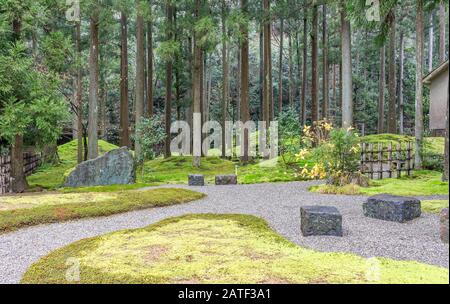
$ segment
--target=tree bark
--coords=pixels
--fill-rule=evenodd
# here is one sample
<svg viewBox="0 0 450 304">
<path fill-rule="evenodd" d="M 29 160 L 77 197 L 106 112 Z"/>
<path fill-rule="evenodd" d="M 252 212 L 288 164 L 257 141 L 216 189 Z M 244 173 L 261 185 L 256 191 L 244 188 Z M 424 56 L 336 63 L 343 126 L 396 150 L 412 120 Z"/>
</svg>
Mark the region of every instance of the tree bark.
<svg viewBox="0 0 450 304">
<path fill-rule="evenodd" d="M 395 55 L 396 47 L 396 28 L 395 11 L 391 10 L 388 17 L 390 30 L 389 35 L 389 70 L 388 74 L 389 84 L 389 102 L 388 125 L 388 133 L 395 134 L 397 133 L 397 119 L 396 110 L 397 100 L 396 95 L 397 91 L 396 68 L 396 53 Z"/>
<path fill-rule="evenodd" d="M 152 117 L 154 113 L 153 98 L 153 80 L 154 76 L 153 67 L 153 25 L 151 21 L 148 21 L 147 24 L 147 116 Z M 151 5 L 149 5 L 150 9 L 151 14 Z"/>
<path fill-rule="evenodd" d="M 135 130 L 137 130 L 137 127 L 141 122 L 144 115 L 145 77 L 145 44 L 144 23 L 144 19 L 142 13 L 139 8 L 139 0 L 136 0 L 137 13 L 136 22 L 136 87 L 135 106 L 136 116 L 135 123 L 136 127 Z M 138 160 L 142 160 L 142 148 L 139 142 L 136 139 L 135 144 L 135 155 Z"/>
<path fill-rule="evenodd" d="M 423 140 L 424 127 L 423 100 L 423 57 L 424 45 L 423 0 L 417 0 L 416 17 L 416 79 L 415 116 L 415 169 L 422 169 L 422 152 Z"/>
<path fill-rule="evenodd" d="M 428 55 L 428 71 L 430 74 L 433 70 L 433 61 L 434 41 L 434 20 L 433 11 L 431 11 L 430 14 L 430 19 L 429 36 Z"/>
<path fill-rule="evenodd" d="M 91 43 L 89 61 L 90 78 L 89 93 L 89 106 L 88 129 L 88 159 L 93 159 L 98 157 L 98 111 L 99 69 L 99 11 L 94 11 L 90 19 Z"/>
<path fill-rule="evenodd" d="M 323 100 L 322 117 L 328 120 L 329 116 L 329 75 L 328 54 L 328 36 L 327 13 L 327 8 L 326 4 L 323 4 Z"/>
<path fill-rule="evenodd" d="M 385 113 L 384 109 L 385 105 L 385 86 L 386 82 L 385 63 L 385 46 L 384 46 L 380 48 L 380 66 L 379 87 L 379 91 L 378 112 L 378 134 L 380 134 L 384 133 L 385 127 L 384 129 L 385 123 Z"/>
<path fill-rule="evenodd" d="M 201 74 L 203 73 L 202 68 L 202 50 L 199 44 L 199 40 L 198 33 L 195 33 L 194 38 L 194 43 L 193 50 L 194 48 L 193 69 L 193 87 L 192 91 L 193 97 L 193 116 L 197 115 L 201 115 L 201 94 L 202 96 L 201 87 Z M 198 131 L 201 133 L 201 125 L 199 130 L 195 130 L 195 127 L 193 132 L 194 144 L 194 154 L 195 154 L 196 150 L 201 149 L 201 134 L 198 135 Z M 196 21 L 200 20 L 200 10 L 204 0 L 196 0 L 195 3 L 194 17 Z M 196 153 L 200 155 L 194 155 L 193 161 L 193 167 L 200 167 L 201 163 L 201 150 Z M 197 142 L 197 146 L 195 145 L 196 141 L 195 138 L 199 139 L 200 143 Z M 195 125 L 195 121 L 193 124 Z"/>
<path fill-rule="evenodd" d="M 403 31 L 400 35 L 400 65 L 399 86 L 399 128 L 400 134 L 404 135 L 404 96 L 403 92 L 404 90 L 404 58 L 405 60 L 404 50 L 405 46 L 404 41 L 404 35 Z"/>
<path fill-rule="evenodd" d="M 222 158 L 226 158 L 226 139 L 225 128 L 228 115 L 227 116 L 229 83 L 228 74 L 229 74 L 227 44 L 227 27 L 226 20 L 227 12 L 228 8 L 225 0 L 222 0 L 222 17 L 221 15 L 222 21 L 222 73 L 223 71 L 222 77 L 223 81 L 222 90 L 222 147 Z"/>
<path fill-rule="evenodd" d="M 121 14 L 121 56 L 120 97 L 120 142 L 121 146 L 126 147 L 131 147 L 130 141 L 129 126 L 129 106 L 128 83 L 128 37 L 127 39 L 128 31 L 127 16 L 124 11 Z"/>
<path fill-rule="evenodd" d="M 306 102 L 307 82 L 308 80 L 307 75 L 308 53 L 307 49 L 308 45 L 308 22 L 307 17 L 308 13 L 307 2 L 306 0 L 304 5 L 303 20 L 303 53 L 302 76 L 301 99 L 301 112 L 300 116 L 301 120 L 301 125 L 305 125 L 307 120 L 306 106 Z"/>
<path fill-rule="evenodd" d="M 351 47 L 351 27 L 350 22 L 347 18 L 344 1 L 341 0 L 341 24 L 342 56 L 341 82 L 342 88 L 342 127 L 346 129 L 353 126 L 353 97 L 352 70 Z"/>
<path fill-rule="evenodd" d="M 263 98 L 264 98 L 263 103 L 264 106 L 263 111 L 263 120 L 267 128 L 270 123 L 271 114 L 272 92 L 271 83 L 272 83 L 271 79 L 272 77 L 270 60 L 271 62 L 271 32 L 270 9 L 270 0 L 263 0 L 263 8 L 265 16 L 264 23 L 264 75 Z"/>
<path fill-rule="evenodd" d="M 439 7 L 439 22 L 440 28 L 439 33 L 439 53 L 440 63 L 443 63 L 446 59 L 446 10 L 444 0 L 441 0 Z"/>
<path fill-rule="evenodd" d="M 82 94 L 83 90 L 82 85 L 82 70 L 80 61 L 82 53 L 81 44 L 81 22 L 77 22 L 75 28 L 75 32 L 76 40 L 75 38 L 76 47 L 75 45 L 76 51 L 77 61 L 76 84 L 76 95 L 77 117 L 77 159 L 78 163 L 82 163 L 84 159 L 83 154 L 83 107 Z"/>
<path fill-rule="evenodd" d="M 289 105 L 292 110 L 294 106 L 294 92 L 293 88 L 294 82 L 294 70 L 293 57 L 293 53 L 292 36 L 290 31 L 289 29 L 288 36 L 288 44 L 289 50 L 288 48 L 289 66 L 289 77 L 288 90 L 289 96 L 288 94 Z"/>
<path fill-rule="evenodd" d="M 241 26 L 241 35 L 242 39 L 241 48 L 241 80 L 242 84 L 241 89 L 241 122 L 245 124 L 250 120 L 249 105 L 249 48 L 248 25 L 246 24 Z M 249 133 L 247 129 L 245 129 L 241 143 L 241 149 L 244 149 L 241 152 L 241 160 L 243 164 L 247 164 L 249 159 L 249 155 L 248 151 L 249 145 Z M 243 14 L 247 16 L 248 14 L 248 0 L 241 0 L 241 9 Z"/>
<path fill-rule="evenodd" d="M 278 92 L 278 110 L 280 114 L 283 110 L 283 56 L 284 36 L 284 20 L 282 17 L 280 20 L 280 37 L 279 58 L 279 71 L 278 78 L 279 84 L 278 82 L 279 87 Z"/>
<path fill-rule="evenodd" d="M 318 84 L 319 80 L 318 67 L 318 5 L 313 5 L 312 24 L 311 42 L 312 54 L 312 72 L 311 95 L 311 103 L 312 101 L 311 108 L 312 122 L 315 122 L 319 120 L 319 111 L 318 100 L 319 88 Z"/>
<path fill-rule="evenodd" d="M 165 114 L 165 128 L 166 134 L 164 156 L 165 158 L 169 158 L 171 155 L 170 147 L 171 139 L 171 135 L 170 131 L 171 125 L 172 99 L 172 92 L 173 70 L 173 63 L 171 59 L 166 62 L 166 79 Z M 172 4 L 169 0 L 166 5 L 167 30 L 166 37 L 167 41 L 171 41 L 173 38 L 173 18 L 174 12 Z"/>
<path fill-rule="evenodd" d="M 450 132 L 449 127 L 449 96 L 447 91 L 447 100 L 446 119 L 446 124 L 445 139 L 445 143 L 444 162 L 444 170 L 443 174 L 442 179 L 445 183 L 449 181 L 449 136 Z"/>
</svg>

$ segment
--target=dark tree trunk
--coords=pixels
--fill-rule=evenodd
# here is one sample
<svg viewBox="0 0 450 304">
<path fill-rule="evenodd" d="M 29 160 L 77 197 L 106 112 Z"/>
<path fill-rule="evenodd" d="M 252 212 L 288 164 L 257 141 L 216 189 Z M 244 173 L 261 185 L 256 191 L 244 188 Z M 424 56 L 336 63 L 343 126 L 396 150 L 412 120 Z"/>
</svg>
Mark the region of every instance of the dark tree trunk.
<svg viewBox="0 0 450 304">
<path fill-rule="evenodd" d="M 136 86 L 135 107 L 136 115 L 135 123 L 137 127 L 140 123 L 144 115 L 145 77 L 145 44 L 144 23 L 144 19 L 141 11 L 138 8 L 137 12 L 136 25 Z M 135 143 L 135 152 L 137 159 L 142 160 L 143 157 L 142 148 L 137 140 Z M 139 0 L 136 0 L 136 6 L 139 7 Z"/>
<path fill-rule="evenodd" d="M 222 93 L 222 158 L 226 158 L 226 146 L 225 125 L 228 117 L 227 113 L 228 103 L 229 82 L 228 77 L 229 71 L 228 62 L 227 39 L 227 26 L 226 22 L 227 8 L 226 0 L 222 0 L 222 64 L 223 70 L 222 68 L 223 73 L 222 78 L 223 78 Z"/>
<path fill-rule="evenodd" d="M 341 76 L 342 98 L 341 102 L 342 104 L 342 127 L 346 129 L 353 126 L 353 95 L 352 72 L 351 44 L 351 27 L 350 22 L 347 18 L 345 6 L 345 2 L 341 0 L 341 26 L 342 60 Z"/>
<path fill-rule="evenodd" d="M 308 49 L 307 51 L 308 43 L 308 21 L 307 16 L 308 14 L 307 1 L 305 1 L 304 13 L 303 22 L 303 56 L 302 73 L 302 77 L 301 100 L 301 114 L 300 116 L 302 125 L 305 125 L 307 121 L 306 105 L 306 101 L 307 83 L 308 79 L 307 75 L 308 69 L 307 70 L 308 62 Z"/>
<path fill-rule="evenodd" d="M 440 27 L 439 34 L 439 53 L 440 63 L 443 63 L 446 59 L 446 10 L 444 0 L 440 0 L 439 11 L 439 29 Z"/>
<path fill-rule="evenodd" d="M 241 89 L 241 122 L 245 124 L 250 120 L 249 107 L 249 49 L 248 26 L 244 24 L 241 29 L 242 42 L 241 45 L 241 80 L 242 84 Z M 244 149 L 241 152 L 241 161 L 245 164 L 247 164 L 249 159 L 248 147 L 249 147 L 249 131 L 245 129 L 243 138 L 241 142 L 241 149 Z M 241 0 L 241 10 L 244 15 L 248 15 L 248 0 Z"/>
<path fill-rule="evenodd" d="M 323 4 L 323 42 L 323 98 L 322 117 L 328 120 L 329 116 L 329 75 L 328 54 L 328 36 L 327 13 L 327 8 L 326 4 Z"/>
<path fill-rule="evenodd" d="M 278 110 L 280 114 L 283 110 L 283 57 L 284 37 L 284 20 L 282 17 L 280 20 L 280 38 L 279 57 L 279 61 L 278 82 Z"/>
<path fill-rule="evenodd" d="M 171 59 L 166 62 L 166 82 L 165 113 L 165 128 L 166 134 L 165 145 L 165 149 L 164 154 L 165 158 L 169 158 L 171 155 L 170 147 L 171 139 L 171 135 L 170 131 L 171 125 L 172 99 L 172 92 L 173 70 L 173 63 Z M 166 40 L 169 41 L 173 39 L 173 17 L 174 13 L 173 6 L 169 0 L 166 7 L 167 21 L 168 28 L 167 26 Z"/>
<path fill-rule="evenodd" d="M 389 14 L 389 25 L 390 29 L 389 38 L 389 70 L 388 74 L 389 84 L 389 102 L 388 125 L 388 133 L 395 134 L 397 133 L 397 119 L 396 110 L 397 100 L 396 95 L 397 91 L 396 68 L 396 58 L 395 54 L 396 48 L 396 26 L 395 13 L 393 9 Z"/>
<path fill-rule="evenodd" d="M 98 155 L 98 94 L 99 82 L 98 84 L 99 76 L 99 14 L 96 10 L 90 18 L 90 23 L 91 43 L 89 59 L 90 80 L 89 91 L 89 106 L 88 129 L 88 159 L 95 159 Z"/>
<path fill-rule="evenodd" d="M 149 21 L 147 24 L 147 116 L 152 117 L 154 113 L 153 98 L 153 77 L 154 72 L 153 71 L 153 24 Z M 150 7 L 151 10 L 151 4 Z"/>
<path fill-rule="evenodd" d="M 415 116 L 415 169 L 422 169 L 422 154 L 423 138 L 424 128 L 423 97 L 423 68 L 424 36 L 423 9 L 423 0 L 417 0 L 416 15 L 416 87 Z"/>
<path fill-rule="evenodd" d="M 83 161 L 83 107 L 82 94 L 83 90 L 82 85 L 82 73 L 81 66 L 79 63 L 77 67 L 76 78 L 76 96 L 77 118 L 77 159 L 78 163 L 84 162 Z M 81 56 L 81 23 L 77 21 L 76 28 L 76 35 L 75 33 L 76 39 L 76 52 L 77 60 L 80 60 Z"/>
<path fill-rule="evenodd" d="M 128 38 L 127 40 L 128 31 L 127 16 L 123 11 L 121 14 L 121 57 L 120 98 L 120 142 L 121 146 L 131 147 L 129 129 L 129 106 L 128 83 Z"/>
<path fill-rule="evenodd" d="M 383 46 L 380 50 L 380 68 L 379 87 L 379 91 L 378 112 L 378 134 L 380 134 L 384 133 L 384 127 L 385 123 L 384 121 L 385 117 L 385 113 L 384 109 L 385 105 L 385 81 L 386 83 L 385 74 L 385 47 Z"/>
<path fill-rule="evenodd" d="M 319 114 L 318 99 L 319 89 L 318 84 L 319 80 L 318 67 L 318 5 L 313 5 L 312 26 L 311 40 L 312 54 L 312 80 L 311 91 L 312 109 L 311 107 L 312 115 L 312 121 L 315 122 L 319 120 Z"/>
</svg>

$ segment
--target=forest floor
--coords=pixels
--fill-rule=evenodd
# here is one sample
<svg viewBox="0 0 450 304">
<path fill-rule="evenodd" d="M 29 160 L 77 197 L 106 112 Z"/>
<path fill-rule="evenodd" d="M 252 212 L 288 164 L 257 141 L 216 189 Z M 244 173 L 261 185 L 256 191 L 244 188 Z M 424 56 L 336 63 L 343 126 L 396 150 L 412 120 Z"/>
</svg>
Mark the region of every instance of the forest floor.
<svg viewBox="0 0 450 304">
<path fill-rule="evenodd" d="M 439 215 L 432 213 L 423 213 L 421 217 L 405 224 L 375 220 L 363 216 L 362 203 L 367 199 L 363 196 L 322 195 L 309 192 L 308 188 L 319 182 L 292 182 L 229 186 L 224 187 L 210 186 L 194 188 L 205 194 L 205 198 L 189 203 L 145 210 L 140 210 L 109 216 L 36 226 L 0 235 L 0 282 L 5 283 L 17 283 L 30 266 L 49 254 L 49 258 L 45 258 L 27 274 L 25 282 L 41 279 L 60 279 L 59 266 L 60 254 L 83 254 L 82 263 L 89 261 L 94 272 L 106 265 L 108 259 L 96 259 L 101 251 L 111 258 L 112 266 L 119 272 L 127 272 L 131 269 L 124 265 L 123 255 L 130 255 L 130 267 L 138 265 L 143 261 L 138 259 L 144 251 L 145 266 L 135 270 L 136 277 L 119 274 L 114 279 L 122 278 L 126 282 L 141 282 L 152 277 L 147 276 L 149 269 L 157 270 L 160 282 L 172 282 L 177 279 L 183 282 L 210 282 L 212 278 L 220 282 L 229 282 L 233 280 L 253 282 L 268 282 L 272 279 L 281 282 L 365 282 L 365 277 L 356 277 L 351 273 L 359 273 L 374 261 L 383 269 L 381 278 L 375 282 L 422 282 L 417 273 L 421 274 L 423 278 L 433 277 L 428 282 L 448 282 L 448 245 L 441 242 L 439 236 Z M 338 207 L 343 216 L 344 237 L 302 237 L 300 230 L 300 207 L 307 205 L 326 205 Z M 163 220 L 190 214 L 217 214 L 217 218 L 211 221 L 199 215 L 197 224 L 169 219 L 166 234 L 157 226 L 142 230 L 122 232 L 90 241 L 82 241 L 54 253 L 53 251 L 83 239 L 95 237 L 125 229 L 134 229 L 148 226 Z M 271 229 L 299 247 L 280 241 L 256 219 L 237 216 L 238 224 L 231 223 L 235 220 L 221 214 L 235 214 L 252 215 L 267 221 Z M 180 270 L 192 270 L 181 275 L 173 268 L 159 268 L 159 261 L 166 262 L 165 252 L 170 256 L 179 256 L 178 266 Z M 142 236 L 142 231 L 149 231 L 148 241 L 157 247 L 148 246 L 144 248 L 137 237 Z M 261 227 L 261 239 L 251 228 L 239 223 L 239 219 Z M 54 273 L 42 273 L 39 265 L 55 262 Z M 300 259 L 312 262 L 310 267 L 299 268 L 288 266 Z M 208 269 L 215 269 L 225 275 L 221 277 L 208 277 Z M 185 250 L 177 252 L 177 248 L 201 245 L 190 254 Z M 123 234 L 130 234 L 130 242 L 122 246 Z M 104 247 L 90 246 L 100 240 L 107 240 Z M 252 268 L 252 262 L 256 270 L 254 277 L 246 271 Z M 184 189 L 193 189 L 183 185 L 165 187 Z M 381 259 L 365 259 L 379 257 L 402 261 L 398 262 Z M 276 268 L 277 262 L 288 267 Z M 110 276 L 105 276 L 104 281 L 113 280 Z M 86 276 L 86 280 L 99 278 Z M 428 265 L 434 265 L 444 268 L 435 268 Z M 183 237 L 185 233 L 193 238 Z M 142 240 L 148 240 L 145 234 Z M 237 250 L 229 252 L 227 248 Z M 224 268 L 218 267 L 223 262 Z M 110 251 L 104 248 L 115 248 Z M 153 242 L 160 242 L 160 246 Z"/>
</svg>

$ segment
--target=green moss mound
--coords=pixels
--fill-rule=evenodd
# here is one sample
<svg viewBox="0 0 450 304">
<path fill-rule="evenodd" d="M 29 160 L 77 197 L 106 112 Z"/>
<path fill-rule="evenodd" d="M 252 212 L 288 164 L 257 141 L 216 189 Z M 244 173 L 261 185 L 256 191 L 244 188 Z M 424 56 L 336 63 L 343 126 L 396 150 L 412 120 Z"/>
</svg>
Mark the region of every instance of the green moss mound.
<svg viewBox="0 0 450 304">
<path fill-rule="evenodd" d="M 60 163 L 56 165 L 52 164 L 44 164 L 32 175 L 27 178 L 31 188 L 42 188 L 52 190 L 61 187 L 64 181 L 64 179 L 77 164 L 77 141 L 75 140 L 58 147 L 58 154 L 60 159 Z M 102 140 L 99 140 L 98 145 L 99 155 L 103 155 L 110 151 L 118 148 L 119 147 Z"/>
<path fill-rule="evenodd" d="M 98 193 L 87 193 L 57 194 L 16 196 L 0 198 L 0 233 L 17 229 L 22 227 L 48 223 L 52 223 L 83 218 L 105 216 L 135 210 L 157 207 L 161 207 L 189 202 L 204 197 L 204 194 L 182 189 L 154 189 L 143 191 L 129 191 Z"/>
<path fill-rule="evenodd" d="M 269 228 L 266 222 L 256 217 L 244 215 L 190 215 L 182 217 L 169 219 L 142 229 L 121 231 L 94 238 L 83 240 L 53 252 L 30 267 L 22 279 L 22 283 L 62 284 L 67 283 L 136 283 L 331 283 L 437 283 L 448 284 L 449 276 L 448 269 L 409 261 L 398 261 L 384 258 L 374 259 L 366 259 L 352 254 L 334 253 L 322 253 L 300 247 L 286 240 Z M 67 270 L 74 264 L 79 265 L 79 281 L 72 281 L 78 279 L 78 274 Z"/>
</svg>

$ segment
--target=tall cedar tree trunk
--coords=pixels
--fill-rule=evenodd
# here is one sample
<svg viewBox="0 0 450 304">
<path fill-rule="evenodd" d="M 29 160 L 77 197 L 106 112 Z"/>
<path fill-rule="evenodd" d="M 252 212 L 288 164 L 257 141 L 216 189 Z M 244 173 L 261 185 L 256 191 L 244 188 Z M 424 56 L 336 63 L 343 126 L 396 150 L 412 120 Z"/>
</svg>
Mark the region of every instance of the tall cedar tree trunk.
<svg viewBox="0 0 450 304">
<path fill-rule="evenodd" d="M 145 85 L 145 44 L 144 23 L 144 19 L 141 11 L 140 10 L 140 1 L 136 0 L 137 13 L 136 22 L 136 84 L 135 109 L 136 113 L 135 126 L 136 124 L 135 130 L 137 130 L 137 127 L 141 122 L 144 115 L 144 107 Z M 135 143 L 135 155 L 138 160 L 142 160 L 142 147 L 137 140 Z"/>
<path fill-rule="evenodd" d="M 328 36 L 327 13 L 327 8 L 326 4 L 323 4 L 323 25 L 322 23 L 323 31 L 323 38 L 322 36 L 323 42 L 323 98 L 322 117 L 328 120 L 329 116 L 329 76 L 328 53 Z"/>
<path fill-rule="evenodd" d="M 172 92 L 173 70 L 173 63 L 171 59 L 166 62 L 166 87 L 165 110 L 165 128 L 166 134 L 165 145 L 165 149 L 164 154 L 165 158 L 169 158 L 171 155 L 170 147 L 171 139 L 170 129 L 171 125 L 172 98 Z M 167 41 L 171 41 L 173 38 L 173 18 L 174 12 L 172 4 L 169 0 L 166 5 L 167 23 L 167 30 L 166 37 Z"/>
<path fill-rule="evenodd" d="M 424 37 L 423 10 L 423 0 L 417 0 L 416 15 L 416 79 L 415 116 L 415 169 L 422 169 L 422 152 L 424 127 L 423 98 L 423 69 Z"/>
<path fill-rule="evenodd" d="M 342 127 L 346 129 L 352 127 L 353 123 L 353 97 L 352 70 L 351 47 L 351 29 L 350 22 L 347 18 L 345 5 L 344 1 L 341 0 L 341 21 L 342 65 L 341 73 L 342 101 Z"/>
<path fill-rule="evenodd" d="M 147 24 L 147 116 L 152 117 L 154 113 L 153 98 L 153 25 L 151 21 L 148 21 Z M 151 15 L 151 5 L 149 5 L 150 11 Z"/>
<path fill-rule="evenodd" d="M 300 43 L 299 39 L 300 39 L 299 31 L 297 29 L 296 34 L 296 46 L 295 44 L 296 50 L 296 58 L 297 70 L 297 74 L 296 76 L 297 78 L 294 91 L 295 91 L 294 99 L 295 98 L 301 94 L 301 88 L 298 87 L 298 86 L 301 81 L 301 72 L 302 74 L 301 67 L 301 60 L 300 47 Z M 294 107 L 295 109 L 295 105 L 294 103 Z"/>
<path fill-rule="evenodd" d="M 431 11 L 430 13 L 430 17 L 429 36 L 428 55 L 428 71 L 430 74 L 433 70 L 433 60 L 434 40 L 434 20 L 433 11 Z"/>
<path fill-rule="evenodd" d="M 403 31 L 400 35 L 400 65 L 399 86 L 399 128 L 400 134 L 404 135 L 404 92 L 403 94 L 404 88 L 404 69 L 405 51 L 404 34 Z"/>
<path fill-rule="evenodd" d="M 290 31 L 289 31 L 288 35 L 288 39 L 289 55 L 288 53 L 289 61 L 289 87 L 288 85 L 289 92 L 288 101 L 289 99 L 289 104 L 290 108 L 293 108 L 294 104 L 294 95 L 293 86 L 294 82 L 293 75 L 294 71 L 293 60 L 293 53 L 292 36 Z"/>
<path fill-rule="evenodd" d="M 379 91 L 378 112 L 378 134 L 380 134 L 384 133 L 385 117 L 385 86 L 386 82 L 385 59 L 385 46 L 384 46 L 380 48 L 380 66 L 379 87 Z"/>
<path fill-rule="evenodd" d="M 444 0 L 441 0 L 439 8 L 439 22 L 440 26 L 439 35 L 439 53 L 440 63 L 443 63 L 446 59 L 446 11 L 445 7 Z"/>
<path fill-rule="evenodd" d="M 241 89 L 241 122 L 245 124 L 250 120 L 249 105 L 249 48 L 248 25 L 244 24 L 241 28 L 242 41 L 241 46 L 241 80 L 242 84 Z M 241 160 L 244 164 L 248 164 L 249 156 L 248 150 L 249 146 L 249 133 L 247 129 L 244 129 L 243 139 L 241 139 L 241 149 L 244 149 L 241 152 Z M 248 15 L 248 0 L 242 0 L 240 1 L 242 13 L 246 16 Z"/>
<path fill-rule="evenodd" d="M 264 107 L 264 96 L 263 92 L 264 84 L 264 22 L 260 22 L 259 44 L 259 95 L 260 101 L 258 117 L 259 121 L 263 120 L 263 115 L 264 115 L 263 111 Z"/>
<path fill-rule="evenodd" d="M 91 37 L 89 61 L 90 78 L 89 91 L 89 105 L 88 128 L 88 159 L 93 159 L 98 157 L 98 101 L 99 79 L 99 14 L 96 9 L 90 19 L 90 31 Z"/>
<path fill-rule="evenodd" d="M 75 38 L 77 62 L 76 81 L 76 95 L 77 117 L 77 160 L 79 164 L 84 161 L 83 152 L 83 135 L 84 131 L 83 124 L 83 113 L 82 94 L 83 90 L 82 85 L 82 74 L 81 65 L 79 61 L 81 60 L 81 22 L 77 22 L 75 28 L 75 34 L 76 38 Z"/>
<path fill-rule="evenodd" d="M 396 21 L 395 12 L 393 8 L 390 12 L 388 17 L 389 21 L 389 26 L 390 30 L 389 35 L 389 70 L 388 74 L 389 88 L 389 102 L 388 125 L 388 133 L 395 134 L 397 133 L 397 119 L 396 110 L 397 100 L 396 95 L 397 91 L 396 68 Z"/>
<path fill-rule="evenodd" d="M 222 147 L 222 158 L 226 158 L 226 142 L 225 125 L 228 117 L 227 113 L 228 103 L 228 90 L 229 84 L 228 73 L 229 75 L 227 44 L 227 26 L 226 22 L 227 6 L 226 1 L 222 0 L 222 9 L 221 13 L 222 23 L 222 73 L 223 71 L 222 77 L 223 81 L 222 90 Z"/>
<path fill-rule="evenodd" d="M 199 40 L 198 33 L 194 33 L 194 43 L 193 74 L 193 87 L 192 91 L 193 97 L 193 117 L 201 115 L 201 99 L 202 91 L 201 93 L 202 67 L 202 50 L 199 44 Z M 194 151 L 193 164 L 194 167 L 200 167 L 201 161 L 201 136 L 202 138 L 201 129 L 201 124 L 196 126 L 195 120 L 193 124 L 193 139 L 194 143 L 193 148 Z M 200 11 L 202 7 L 203 0 L 195 0 L 195 10 L 194 12 L 195 22 L 198 22 L 200 19 Z"/>
<path fill-rule="evenodd" d="M 312 115 L 312 122 L 315 122 L 319 120 L 319 109 L 318 104 L 319 86 L 318 81 L 319 83 L 318 64 L 318 5 L 313 5 L 312 26 L 311 40 L 312 56 L 312 80 L 311 91 L 312 109 L 311 107 Z"/>
<path fill-rule="evenodd" d="M 308 18 L 307 20 L 308 13 L 307 2 L 306 0 L 304 5 L 303 32 L 303 56 L 302 73 L 302 77 L 301 100 L 301 111 L 300 115 L 301 121 L 301 125 L 306 125 L 307 120 L 306 105 L 306 101 L 307 83 L 308 79 L 307 74 L 308 60 L 307 55 L 308 57 L 308 49 L 307 51 L 308 43 Z"/>
<path fill-rule="evenodd" d="M 271 62 L 271 46 L 270 48 L 271 40 L 271 31 L 270 8 L 270 0 L 263 0 L 263 8 L 265 17 L 264 24 L 264 74 L 263 97 L 263 120 L 267 128 L 270 123 L 271 112 L 272 94 L 272 90 L 271 85 L 272 83 L 271 79 L 272 77 L 270 60 Z"/>
<path fill-rule="evenodd" d="M 11 151 L 11 177 L 12 179 L 11 184 L 11 188 L 12 192 L 17 193 L 22 193 L 28 188 L 28 184 L 24 172 L 23 146 L 23 135 L 16 135 L 12 144 Z M 20 40 L 21 38 L 22 23 L 21 19 L 17 18 L 12 21 L 13 33 L 13 41 L 16 42 Z"/>
<path fill-rule="evenodd" d="M 278 96 L 278 110 L 280 114 L 283 110 L 283 56 L 284 36 L 284 20 L 282 17 L 280 20 L 280 37 L 279 58 L 279 70 L 278 79 L 279 83 Z"/>
<path fill-rule="evenodd" d="M 121 57 L 120 98 L 120 142 L 121 146 L 126 147 L 131 147 L 129 129 L 129 106 L 128 83 L 128 39 L 127 37 L 128 33 L 127 16 L 125 12 L 121 12 Z"/>
</svg>

